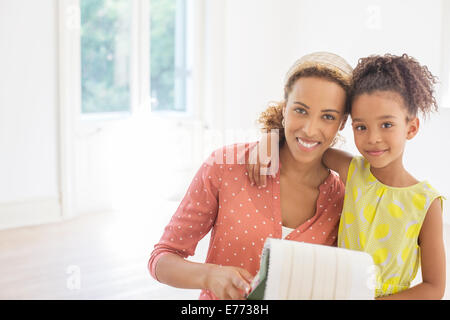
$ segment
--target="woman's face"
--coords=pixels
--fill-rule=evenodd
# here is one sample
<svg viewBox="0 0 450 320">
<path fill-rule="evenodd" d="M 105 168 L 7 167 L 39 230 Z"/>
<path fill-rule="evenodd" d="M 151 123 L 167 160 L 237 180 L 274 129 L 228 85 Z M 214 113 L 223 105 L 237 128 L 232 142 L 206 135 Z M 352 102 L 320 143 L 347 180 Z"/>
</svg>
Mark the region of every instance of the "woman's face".
<svg viewBox="0 0 450 320">
<path fill-rule="evenodd" d="M 288 97 L 284 111 L 286 142 L 293 157 L 300 162 L 308 162 L 320 160 L 323 154 L 333 141 L 339 129 L 343 128 L 346 118 L 344 114 L 345 108 L 346 94 L 344 89 L 336 83 L 322 78 L 314 77 L 301 77 L 293 85 Z"/>
</svg>

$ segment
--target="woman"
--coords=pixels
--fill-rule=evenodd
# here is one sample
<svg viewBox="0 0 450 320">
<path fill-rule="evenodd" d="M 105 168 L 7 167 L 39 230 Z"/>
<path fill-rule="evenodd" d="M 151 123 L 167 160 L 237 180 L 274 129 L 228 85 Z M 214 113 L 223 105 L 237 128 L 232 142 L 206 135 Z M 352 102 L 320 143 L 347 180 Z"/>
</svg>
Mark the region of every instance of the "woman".
<svg viewBox="0 0 450 320">
<path fill-rule="evenodd" d="M 252 186 L 247 177 L 245 161 L 255 144 L 235 145 L 215 151 L 205 162 L 195 176 L 185 196 L 151 255 L 148 266 L 152 276 L 162 283 L 181 288 L 203 289 L 199 299 L 243 299 L 250 290 L 250 283 L 258 271 L 261 251 L 267 237 L 278 238 L 328 245 L 336 245 L 337 232 L 344 194 L 344 186 L 337 175 L 324 167 L 321 160 L 324 152 L 334 142 L 337 132 L 345 125 L 347 96 L 350 85 L 351 67 L 340 57 L 330 53 L 315 53 L 303 57 L 296 62 L 287 73 L 284 90 L 284 100 L 275 107 L 270 107 L 260 118 L 265 129 L 280 128 L 280 166 L 274 177 L 268 179 L 265 187 Z M 195 263 L 184 259 L 193 254 L 197 244 L 212 228 L 211 239 L 205 263 Z"/>
</svg>

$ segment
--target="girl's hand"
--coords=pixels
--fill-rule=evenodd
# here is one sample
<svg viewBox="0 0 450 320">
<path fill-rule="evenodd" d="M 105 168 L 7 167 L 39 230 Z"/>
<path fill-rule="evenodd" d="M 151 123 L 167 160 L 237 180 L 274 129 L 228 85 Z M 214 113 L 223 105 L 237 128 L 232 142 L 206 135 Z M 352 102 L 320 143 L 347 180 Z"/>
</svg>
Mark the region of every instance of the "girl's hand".
<svg viewBox="0 0 450 320">
<path fill-rule="evenodd" d="M 242 268 L 229 266 L 221 266 L 212 264 L 206 276 L 206 289 L 210 291 L 218 298 L 222 300 L 243 300 L 250 293 L 251 289 L 250 285 L 253 277 L 251 275 L 248 271 Z"/>
<path fill-rule="evenodd" d="M 246 165 L 246 169 L 248 174 L 248 177 L 252 185 L 256 184 L 257 186 L 261 186 L 265 187 L 267 182 L 267 175 L 268 169 L 271 163 L 271 141 L 269 135 L 264 135 L 258 143 L 250 152 L 249 157 L 249 161 Z M 261 152 L 267 153 L 267 157 L 265 157 L 264 161 L 261 161 Z"/>
</svg>

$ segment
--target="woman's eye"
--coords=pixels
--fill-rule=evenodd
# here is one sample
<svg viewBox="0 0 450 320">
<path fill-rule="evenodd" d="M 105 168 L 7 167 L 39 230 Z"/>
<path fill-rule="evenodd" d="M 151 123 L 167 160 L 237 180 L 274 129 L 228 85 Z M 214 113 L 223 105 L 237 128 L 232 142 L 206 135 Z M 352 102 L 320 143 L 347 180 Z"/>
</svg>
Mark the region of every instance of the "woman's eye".
<svg viewBox="0 0 450 320">
<path fill-rule="evenodd" d="M 381 127 L 384 128 L 391 128 L 393 126 L 392 123 L 383 123 Z"/>
<path fill-rule="evenodd" d="M 327 120 L 333 120 L 337 119 L 332 115 L 328 114 L 324 114 L 326 115 L 323 115 L 323 118 Z"/>
<path fill-rule="evenodd" d="M 366 130 L 366 126 L 362 125 L 358 125 L 354 127 L 355 129 L 355 130 L 359 131 Z"/>
<path fill-rule="evenodd" d="M 302 114 L 306 114 L 306 110 L 302 108 L 297 108 L 293 110 L 296 112 Z"/>
</svg>

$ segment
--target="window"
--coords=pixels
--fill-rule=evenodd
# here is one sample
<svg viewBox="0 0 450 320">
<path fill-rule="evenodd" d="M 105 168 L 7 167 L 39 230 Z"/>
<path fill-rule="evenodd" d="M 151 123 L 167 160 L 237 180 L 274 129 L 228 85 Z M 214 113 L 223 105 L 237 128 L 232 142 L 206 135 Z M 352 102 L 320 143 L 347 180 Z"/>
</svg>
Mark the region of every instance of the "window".
<svg viewBox="0 0 450 320">
<path fill-rule="evenodd" d="M 81 14 L 81 75 L 82 113 L 130 111 L 130 54 L 131 44 L 130 40 L 131 2 L 127 0 L 117 0 L 113 1 L 101 0 L 81 0 L 80 4 Z"/>
<path fill-rule="evenodd" d="M 186 79 L 189 75 L 186 66 L 186 5 L 185 0 L 150 0 L 150 71 L 151 77 L 150 82 L 153 111 L 186 111 Z"/>
<path fill-rule="evenodd" d="M 144 92 L 148 92 L 151 110 L 155 112 L 166 111 L 186 112 L 186 80 L 190 75 L 186 66 L 186 0 L 80 0 L 81 26 L 80 30 L 81 46 L 81 110 L 82 114 L 121 112 L 129 112 L 133 110 L 133 104 L 143 104 L 146 97 L 142 97 Z M 149 61 L 141 61 L 140 56 L 145 57 Z M 146 86 L 147 90 L 138 90 Z"/>
</svg>

